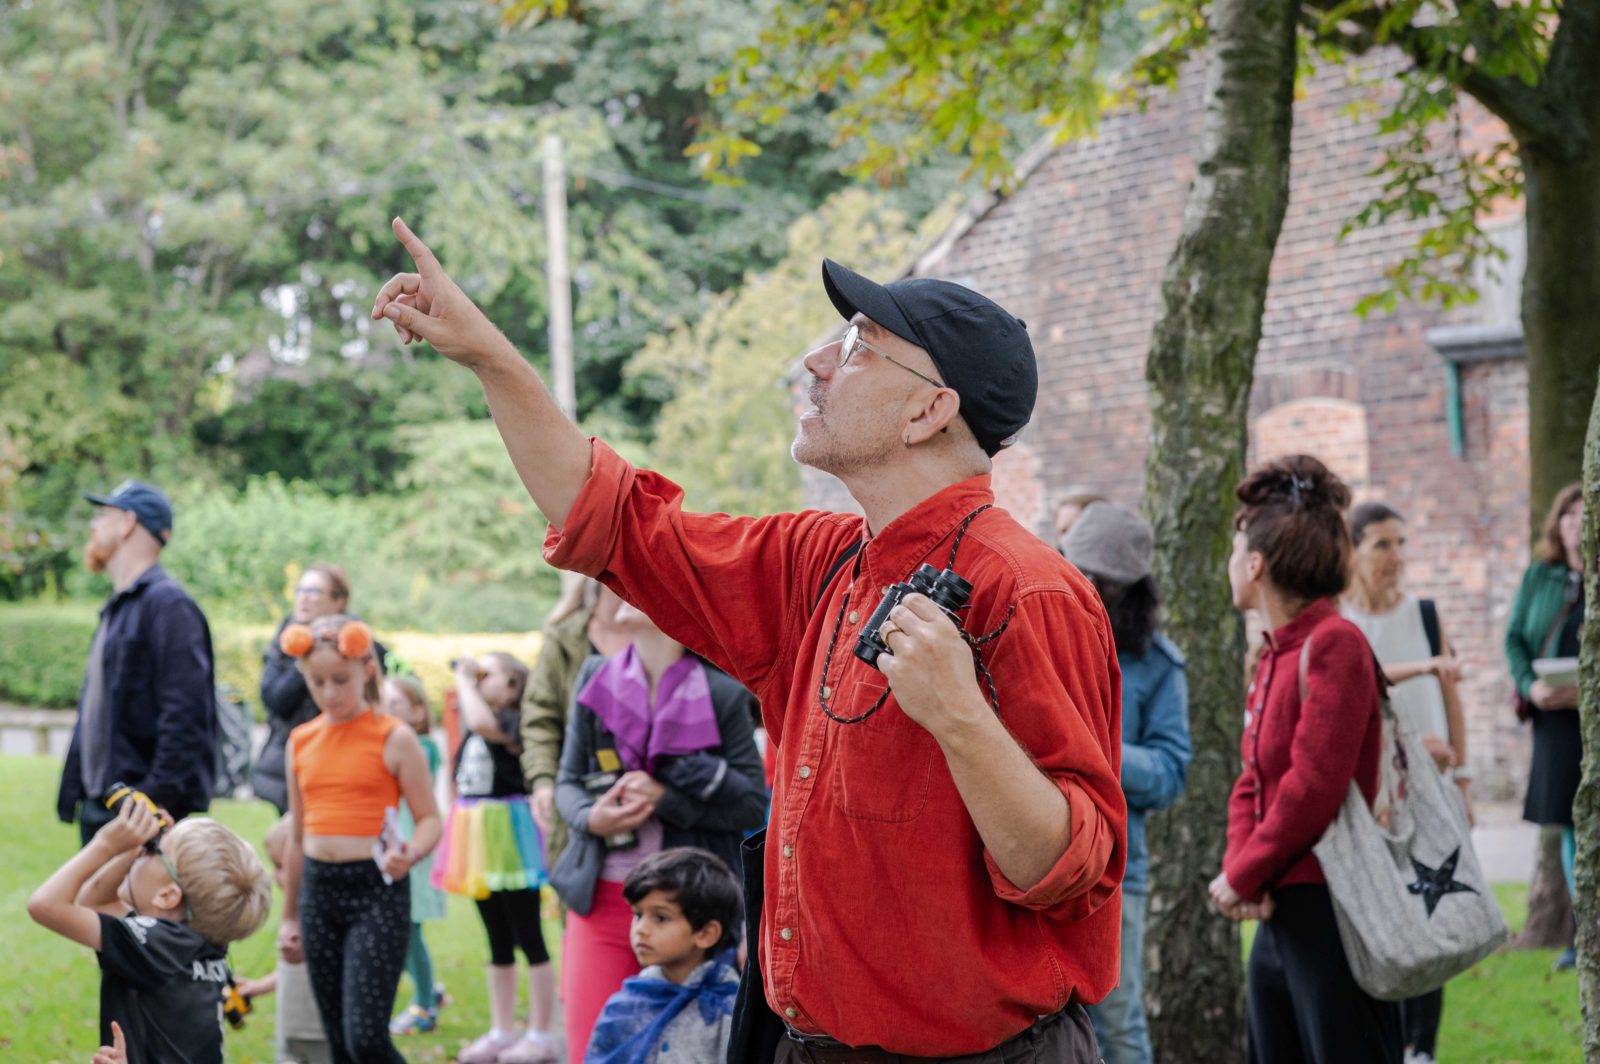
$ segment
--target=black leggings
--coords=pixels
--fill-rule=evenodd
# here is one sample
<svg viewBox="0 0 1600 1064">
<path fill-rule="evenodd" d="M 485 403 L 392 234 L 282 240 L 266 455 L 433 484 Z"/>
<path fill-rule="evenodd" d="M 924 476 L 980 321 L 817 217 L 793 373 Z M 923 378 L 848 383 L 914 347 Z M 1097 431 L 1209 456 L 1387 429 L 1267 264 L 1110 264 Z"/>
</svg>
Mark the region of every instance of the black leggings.
<svg viewBox="0 0 1600 1064">
<path fill-rule="evenodd" d="M 1401 1064 L 1402 1052 L 1400 1005 L 1370 997 L 1355 981 L 1345 956 L 1327 886 L 1303 883 L 1273 891 L 1275 910 L 1271 919 L 1259 925 L 1248 963 L 1247 996 L 1247 1043 L 1249 1064 Z"/>
<path fill-rule="evenodd" d="M 1437 1037 L 1442 1018 L 1443 986 L 1434 991 L 1400 1002 L 1404 1026 L 1404 1039 L 1407 1047 L 1413 1052 L 1436 1056 Z"/>
<path fill-rule="evenodd" d="M 306 857 L 300 896 L 301 937 L 311 986 L 335 1064 L 391 1064 L 404 1061 L 390 1039 L 388 1026 L 409 943 L 410 926 L 410 893 L 405 877 L 385 886 L 376 864 L 371 859 L 331 864 Z"/>
<path fill-rule="evenodd" d="M 492 966 L 507 966 L 515 963 L 515 950 L 520 947 L 530 966 L 549 962 L 550 958 L 544 939 L 541 921 L 539 891 L 532 889 L 492 892 L 487 899 L 480 899 L 476 903 L 488 937 Z"/>
</svg>

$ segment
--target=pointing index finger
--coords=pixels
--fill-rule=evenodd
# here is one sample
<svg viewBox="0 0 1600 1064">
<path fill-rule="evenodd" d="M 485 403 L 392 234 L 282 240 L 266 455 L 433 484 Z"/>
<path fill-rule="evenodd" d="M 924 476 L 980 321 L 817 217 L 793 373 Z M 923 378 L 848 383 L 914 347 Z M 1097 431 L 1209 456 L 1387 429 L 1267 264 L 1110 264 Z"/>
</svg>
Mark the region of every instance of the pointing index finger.
<svg viewBox="0 0 1600 1064">
<path fill-rule="evenodd" d="M 427 275 L 442 273 L 442 268 L 433 252 L 413 233 L 401 218 L 395 217 L 392 221 L 392 229 L 415 262 L 420 273 Z"/>
</svg>

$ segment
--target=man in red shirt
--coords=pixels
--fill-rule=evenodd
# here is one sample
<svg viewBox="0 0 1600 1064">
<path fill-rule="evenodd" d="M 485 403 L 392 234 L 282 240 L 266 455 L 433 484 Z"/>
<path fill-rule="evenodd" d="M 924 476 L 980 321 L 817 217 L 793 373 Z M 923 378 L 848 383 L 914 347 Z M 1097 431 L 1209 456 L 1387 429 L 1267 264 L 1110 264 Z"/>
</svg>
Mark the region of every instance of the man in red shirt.
<svg viewBox="0 0 1600 1064">
<path fill-rule="evenodd" d="M 553 564 L 596 576 L 647 612 L 662 630 L 730 672 L 758 695 L 779 759 L 761 874 L 748 874 L 758 971 L 744 981 L 730 1062 L 1016 1061 L 1093 1062 L 1099 1058 L 1082 1004 L 1099 1000 L 1116 982 L 1126 813 L 1120 785 L 1120 681 L 1109 624 L 1090 583 L 993 503 L 989 461 L 1029 420 L 1038 378 L 1024 325 L 986 298 L 949 282 L 910 278 L 883 287 L 829 261 L 822 271 L 829 296 L 850 324 L 843 340 L 807 354 L 813 407 L 799 419 L 794 458 L 841 478 L 865 516 L 817 512 L 754 518 L 684 513 L 678 486 L 585 437 L 562 414 L 532 369 L 441 269 L 433 254 L 397 219 L 394 228 L 419 270 L 393 277 L 377 295 L 372 317 L 388 317 L 406 342 L 421 338 L 478 375 L 508 450 L 531 496 L 551 522 L 544 552 Z M 884 592 L 924 564 L 953 569 L 972 586 L 958 625 L 926 596 L 908 593 L 876 629 L 887 650 L 871 666 L 853 652 Z"/>
</svg>

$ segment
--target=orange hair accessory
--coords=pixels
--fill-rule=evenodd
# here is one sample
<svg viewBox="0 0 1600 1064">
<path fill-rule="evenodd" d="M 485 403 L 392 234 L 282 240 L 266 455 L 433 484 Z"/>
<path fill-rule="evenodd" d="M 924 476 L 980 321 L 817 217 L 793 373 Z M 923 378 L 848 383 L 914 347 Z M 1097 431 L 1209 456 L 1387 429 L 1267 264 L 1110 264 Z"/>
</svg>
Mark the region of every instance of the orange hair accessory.
<svg viewBox="0 0 1600 1064">
<path fill-rule="evenodd" d="M 279 646 L 285 654 L 297 658 L 304 657 L 313 647 L 315 640 L 313 633 L 307 625 L 297 623 L 286 626 L 279 637 Z"/>
<path fill-rule="evenodd" d="M 336 646 L 340 654 L 346 658 L 353 659 L 365 657 L 373 648 L 374 638 L 371 629 L 360 621 L 350 621 L 341 627 L 337 633 Z"/>
</svg>

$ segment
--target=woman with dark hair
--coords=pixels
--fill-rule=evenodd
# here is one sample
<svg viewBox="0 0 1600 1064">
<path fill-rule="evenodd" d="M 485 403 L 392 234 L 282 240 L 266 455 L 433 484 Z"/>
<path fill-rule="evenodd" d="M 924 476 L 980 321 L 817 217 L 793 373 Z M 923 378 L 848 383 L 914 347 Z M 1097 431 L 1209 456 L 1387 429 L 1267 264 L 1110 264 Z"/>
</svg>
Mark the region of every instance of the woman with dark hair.
<svg viewBox="0 0 1600 1064">
<path fill-rule="evenodd" d="M 1549 511 L 1514 603 L 1504 642 L 1506 659 L 1517 691 L 1526 707 L 1533 733 L 1533 752 L 1522 818 L 1537 824 L 1562 828 L 1562 865 L 1570 892 L 1574 887 L 1573 868 L 1575 852 L 1573 802 L 1581 774 L 1582 740 L 1577 711 L 1578 687 L 1572 679 L 1549 672 L 1550 680 L 1542 677 L 1536 661 L 1577 657 L 1585 611 L 1581 541 L 1584 505 L 1581 484 L 1573 483 L 1558 493 Z M 1575 956 L 1571 947 L 1557 961 L 1557 968 L 1571 968 Z"/>
<path fill-rule="evenodd" d="M 295 623 L 308 625 L 317 618 L 346 613 L 350 596 L 350 586 L 342 567 L 326 563 L 315 563 L 301 573 L 294 589 L 292 612 L 281 623 L 265 653 L 259 691 L 270 729 L 251 776 L 251 786 L 255 795 L 272 803 L 280 815 L 289 810 L 285 766 L 287 740 L 292 729 L 317 717 L 319 712 L 295 661 L 280 648 L 279 641 L 284 628 Z M 373 649 L 381 677 L 385 673 L 387 650 L 378 642 Z"/>
<path fill-rule="evenodd" d="M 1364 633 L 1391 687 L 1389 694 L 1393 709 L 1426 746 L 1440 772 L 1456 783 L 1470 818 L 1470 774 L 1466 766 L 1466 726 L 1456 685 L 1460 669 L 1434 603 L 1403 591 L 1405 527 L 1401 514 L 1381 502 L 1366 502 L 1354 508 L 1348 520 L 1354 552 L 1350 584 L 1341 601 L 1341 613 Z M 1408 1064 L 1432 1064 L 1442 1012 L 1443 987 L 1401 1002 Z"/>
<path fill-rule="evenodd" d="M 1154 538 L 1149 524 L 1125 509 L 1103 501 L 1089 503 L 1060 542 L 1061 553 L 1091 580 L 1105 605 L 1110 620 L 1122 677 L 1122 785 L 1128 806 L 1127 861 L 1123 884 L 1120 983 L 1090 1013 L 1106 1064 L 1149 1064 L 1151 1047 L 1142 1000 L 1143 947 L 1147 900 L 1148 864 L 1144 827 L 1146 814 L 1169 806 L 1182 793 L 1192 752 L 1188 727 L 1185 658 L 1159 630 L 1159 600 L 1150 567 Z"/>
<path fill-rule="evenodd" d="M 1229 576 L 1236 608 L 1258 611 L 1265 623 L 1265 644 L 1246 698 L 1241 773 L 1230 795 L 1224 868 L 1209 887 L 1213 903 L 1230 920 L 1261 919 L 1247 968 L 1247 1050 L 1252 1064 L 1304 1061 L 1314 1064 L 1399 1064 L 1403 1054 L 1399 1005 L 1371 997 L 1355 981 L 1341 942 L 1325 877 L 1311 849 L 1332 823 L 1354 780 L 1370 804 L 1378 787 L 1381 734 L 1381 691 L 1377 665 L 1362 632 L 1339 615 L 1334 601 L 1345 587 L 1351 544 L 1342 513 L 1350 500 L 1349 489 L 1315 457 L 1293 455 L 1257 469 L 1240 484 Z"/>
</svg>

